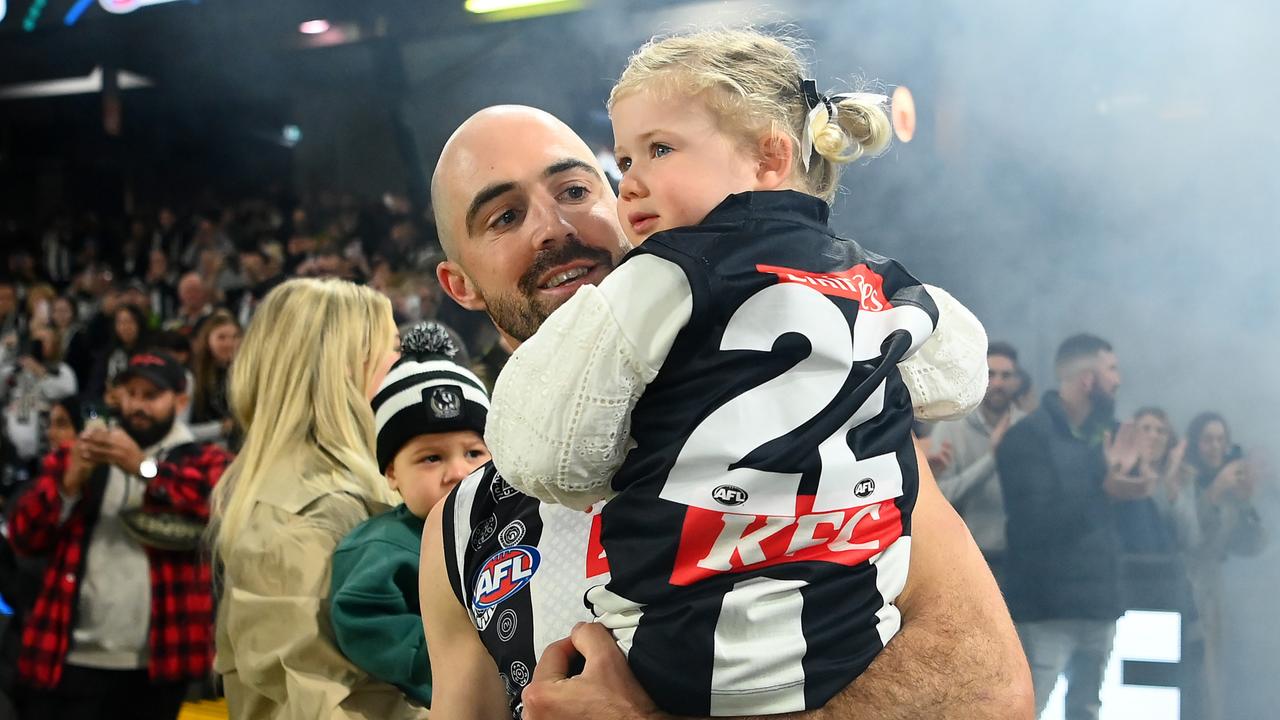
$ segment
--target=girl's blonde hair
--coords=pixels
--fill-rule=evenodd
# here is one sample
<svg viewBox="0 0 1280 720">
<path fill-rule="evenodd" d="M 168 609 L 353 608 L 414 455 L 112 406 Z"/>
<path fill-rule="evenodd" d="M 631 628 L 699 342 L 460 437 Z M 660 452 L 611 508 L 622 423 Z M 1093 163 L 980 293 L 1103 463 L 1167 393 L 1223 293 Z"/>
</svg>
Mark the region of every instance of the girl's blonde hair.
<svg viewBox="0 0 1280 720">
<path fill-rule="evenodd" d="M 389 504 L 396 502 L 375 464 L 375 420 L 366 394 L 381 363 L 393 349 L 395 330 L 389 300 L 375 291 L 343 280 L 293 279 L 272 290 L 257 309 L 231 368 L 229 398 L 232 410 L 245 435 L 243 447 L 213 492 L 214 553 L 226 551 L 247 522 L 251 509 L 268 482 L 298 482 L 298 478 L 271 475 L 271 466 L 282 458 L 290 458 L 297 467 L 325 467 L 345 477 L 368 498 Z"/>
<path fill-rule="evenodd" d="M 792 176 L 808 192 L 831 203 L 838 189 L 840 166 L 864 157 L 883 153 L 891 141 L 892 125 L 884 106 L 864 94 L 833 102 L 835 121 L 822 104 L 810 127 L 810 140 L 816 157 L 809 158 L 807 169 L 802 155 L 803 135 L 810 109 L 801 85 L 808 72 L 795 43 L 751 30 L 707 30 L 701 32 L 648 41 L 632 57 L 607 101 L 610 111 L 621 98 L 642 91 L 702 97 L 717 116 L 724 131 L 738 135 L 753 148 L 758 139 L 773 132 L 784 134 L 792 143 Z"/>
</svg>

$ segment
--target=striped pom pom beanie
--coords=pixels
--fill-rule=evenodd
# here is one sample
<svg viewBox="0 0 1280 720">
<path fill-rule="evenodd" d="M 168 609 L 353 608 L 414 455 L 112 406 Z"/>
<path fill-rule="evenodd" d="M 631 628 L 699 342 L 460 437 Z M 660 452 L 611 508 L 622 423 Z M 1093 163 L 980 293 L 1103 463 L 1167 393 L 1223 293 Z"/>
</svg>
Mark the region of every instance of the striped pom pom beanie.
<svg viewBox="0 0 1280 720">
<path fill-rule="evenodd" d="M 458 349 L 445 327 L 436 322 L 426 321 L 416 325 L 401 337 L 402 355 L 382 382 L 372 402 L 376 425 L 376 453 L 380 470 L 384 472 L 404 445 L 419 435 L 471 430 L 483 436 L 490 401 L 483 383 L 472 372 L 453 361 Z"/>
</svg>

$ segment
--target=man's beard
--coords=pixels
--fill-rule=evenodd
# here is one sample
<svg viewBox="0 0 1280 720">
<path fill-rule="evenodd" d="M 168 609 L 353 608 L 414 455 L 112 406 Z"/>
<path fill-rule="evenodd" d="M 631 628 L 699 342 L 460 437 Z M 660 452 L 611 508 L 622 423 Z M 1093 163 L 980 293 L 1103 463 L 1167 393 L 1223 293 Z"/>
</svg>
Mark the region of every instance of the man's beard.
<svg viewBox="0 0 1280 720">
<path fill-rule="evenodd" d="M 985 409 L 992 414 L 997 416 L 1007 412 L 1012 404 L 1012 398 L 1010 394 L 1002 390 L 988 390 L 982 404 Z"/>
<path fill-rule="evenodd" d="M 135 425 L 134 418 L 140 416 L 140 412 L 133 415 L 124 417 L 121 422 L 122 429 L 137 443 L 140 448 L 148 448 L 157 444 L 169 434 L 175 422 L 176 413 L 170 413 L 168 417 L 160 420 L 146 416 L 151 422 L 150 427 L 142 428 Z"/>
<path fill-rule="evenodd" d="M 1114 396 L 1106 393 L 1099 386 L 1095 385 L 1090 392 L 1090 400 L 1092 408 L 1092 414 L 1094 417 L 1108 420 L 1114 419 L 1116 402 Z"/>
<path fill-rule="evenodd" d="M 515 339 L 522 342 L 533 336 L 541 325 L 561 303 L 539 296 L 538 282 L 546 272 L 557 266 L 584 259 L 612 269 L 617 260 L 606 250 L 588 246 L 572 238 L 563 243 L 541 251 L 518 281 L 515 292 L 485 297 L 488 313 L 495 324 L 505 333 Z"/>
</svg>

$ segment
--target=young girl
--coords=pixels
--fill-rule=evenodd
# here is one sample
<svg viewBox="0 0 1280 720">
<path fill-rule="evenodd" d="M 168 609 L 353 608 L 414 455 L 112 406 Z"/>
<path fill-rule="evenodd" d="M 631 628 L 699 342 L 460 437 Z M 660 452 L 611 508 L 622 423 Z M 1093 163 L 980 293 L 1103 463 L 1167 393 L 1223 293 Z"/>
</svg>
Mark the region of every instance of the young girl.
<svg viewBox="0 0 1280 720">
<path fill-rule="evenodd" d="M 880 95 L 820 95 L 794 50 L 776 39 L 745 31 L 722 30 L 650 42 L 633 57 L 609 100 L 622 179 L 618 211 L 625 232 L 639 247 L 599 287 L 585 286 L 520 347 L 498 379 L 486 439 L 507 482 L 539 498 L 581 508 L 607 496 L 601 536 L 612 580 L 586 594 L 600 622 L 610 628 L 639 680 L 664 710 L 682 716 L 770 714 L 818 708 L 861 673 L 900 627 L 894 600 L 905 584 L 919 468 L 911 434 L 912 408 L 935 420 L 975 408 L 985 389 L 985 335 L 976 319 L 944 292 L 923 286 L 899 265 L 834 235 L 826 223 L 841 164 L 884 150 L 891 128 Z"/>
</svg>

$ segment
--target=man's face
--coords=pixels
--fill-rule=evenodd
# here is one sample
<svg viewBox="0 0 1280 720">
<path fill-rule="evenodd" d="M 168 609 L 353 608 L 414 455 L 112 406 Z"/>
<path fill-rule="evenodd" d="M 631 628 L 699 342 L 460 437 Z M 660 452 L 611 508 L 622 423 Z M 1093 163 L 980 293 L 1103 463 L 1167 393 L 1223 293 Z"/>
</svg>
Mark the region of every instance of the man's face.
<svg viewBox="0 0 1280 720">
<path fill-rule="evenodd" d="M 264 261 L 262 256 L 256 252 L 250 252 L 246 253 L 241 253 L 239 259 L 241 268 L 247 279 L 251 282 L 259 282 L 265 277 L 264 272 Z"/>
<path fill-rule="evenodd" d="M 180 281 L 178 291 L 179 298 L 183 308 L 189 312 L 193 312 L 203 308 L 207 300 L 203 283 L 199 277 L 192 275 L 187 275 Z"/>
<path fill-rule="evenodd" d="M 516 113 L 495 117 L 474 118 L 457 133 L 442 156 L 435 182 L 444 185 L 439 200 L 449 205 L 438 216 L 443 231 L 450 234 L 451 260 L 441 264 L 438 274 L 448 293 L 466 308 L 486 310 L 500 330 L 516 341 L 528 339 L 551 313 L 585 284 L 598 284 L 630 248 L 616 219 L 616 200 L 586 145 L 568 128 L 531 113 Z"/>
<path fill-rule="evenodd" d="M 14 287 L 10 285 L 0 285 L 0 317 L 8 316 L 15 310 L 17 301 L 16 292 Z"/>
<path fill-rule="evenodd" d="M 161 278 L 168 272 L 168 260 L 166 255 L 163 251 L 157 250 L 153 250 L 149 256 L 149 273 L 152 277 Z"/>
<path fill-rule="evenodd" d="M 1094 391 L 1096 395 L 1103 396 L 1114 403 L 1121 383 L 1121 377 L 1116 355 L 1110 351 L 1101 351 L 1098 357 Z"/>
<path fill-rule="evenodd" d="M 1104 417 L 1111 417 L 1114 413 L 1117 394 L 1120 384 L 1120 372 L 1118 366 L 1118 361 L 1114 353 L 1110 351 L 1101 351 L 1096 358 L 1092 369 L 1088 370 L 1085 378 L 1088 383 L 1088 397 L 1091 403 L 1094 413 Z"/>
<path fill-rule="evenodd" d="M 121 426 L 143 449 L 155 445 L 169 433 L 175 420 L 179 396 L 170 390 L 163 390 L 149 380 L 138 377 L 132 377 L 120 387 L 119 397 L 120 403 Z"/>
<path fill-rule="evenodd" d="M 987 357 L 989 372 L 989 378 L 987 391 L 983 401 L 983 405 L 987 410 L 1000 415 L 1009 409 L 1014 394 L 1018 388 L 1018 380 L 1017 369 L 1012 359 L 1002 355 L 991 355 Z"/>
</svg>

